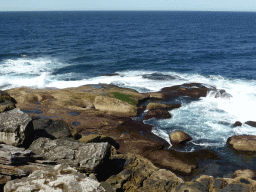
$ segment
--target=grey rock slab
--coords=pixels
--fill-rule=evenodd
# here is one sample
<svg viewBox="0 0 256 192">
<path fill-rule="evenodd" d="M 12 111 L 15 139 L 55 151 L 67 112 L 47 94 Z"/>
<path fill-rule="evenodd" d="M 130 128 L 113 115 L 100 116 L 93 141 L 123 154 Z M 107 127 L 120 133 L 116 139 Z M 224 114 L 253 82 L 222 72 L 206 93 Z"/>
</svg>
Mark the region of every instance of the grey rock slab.
<svg viewBox="0 0 256 192">
<path fill-rule="evenodd" d="M 3 164 L 10 164 L 8 165 L 19 164 L 26 163 L 29 161 L 30 161 L 32 155 L 33 155 L 31 151 L 29 150 L 25 150 L 24 148 L 20 148 L 13 146 L 4 144 L 0 144 L 0 163 Z"/>
<path fill-rule="evenodd" d="M 11 145 L 16 146 L 22 146 L 26 144 L 32 138 L 34 130 L 31 117 L 28 115 L 24 113 L 17 108 L 3 113 L 0 113 L 0 142 Z"/>
<path fill-rule="evenodd" d="M 109 158 L 111 151 L 111 146 L 108 142 L 100 143 L 89 143 L 85 144 L 85 143 L 68 140 L 60 140 L 62 139 L 51 140 L 47 138 L 39 138 L 32 143 L 29 149 L 35 153 L 41 155 L 45 159 L 55 161 L 60 164 L 66 164 L 72 166 L 74 166 L 81 171 L 90 172 L 95 172 L 100 165 L 104 162 L 104 160 Z"/>
<path fill-rule="evenodd" d="M 98 181 L 92 179 L 78 172 L 73 168 L 66 166 L 61 165 L 57 165 L 52 169 L 48 169 L 35 171 L 26 178 L 18 179 L 7 182 L 4 188 L 4 192 L 9 192 L 13 191 L 26 192 L 38 191 L 45 192 L 60 192 L 64 191 L 73 192 L 81 191 L 86 192 L 105 192 L 105 190 Z"/>
</svg>

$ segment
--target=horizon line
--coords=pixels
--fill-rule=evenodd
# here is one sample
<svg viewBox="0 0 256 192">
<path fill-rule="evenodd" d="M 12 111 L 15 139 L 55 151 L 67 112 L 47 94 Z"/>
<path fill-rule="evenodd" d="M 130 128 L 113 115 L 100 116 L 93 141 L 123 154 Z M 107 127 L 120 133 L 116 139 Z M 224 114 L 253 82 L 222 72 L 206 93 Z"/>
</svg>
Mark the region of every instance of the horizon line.
<svg viewBox="0 0 256 192">
<path fill-rule="evenodd" d="M 256 11 L 247 11 L 241 10 L 243 11 L 233 10 L 98 10 L 94 9 L 96 10 L 0 10 L 0 12 L 245 12 L 252 13 L 256 12 Z"/>
</svg>

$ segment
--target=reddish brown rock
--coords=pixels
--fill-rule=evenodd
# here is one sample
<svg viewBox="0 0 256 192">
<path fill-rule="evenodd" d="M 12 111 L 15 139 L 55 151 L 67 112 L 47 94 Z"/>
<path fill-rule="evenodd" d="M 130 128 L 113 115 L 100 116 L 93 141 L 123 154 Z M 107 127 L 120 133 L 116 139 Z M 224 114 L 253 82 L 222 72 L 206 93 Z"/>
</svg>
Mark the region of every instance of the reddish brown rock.
<svg viewBox="0 0 256 192">
<path fill-rule="evenodd" d="M 256 127 L 256 122 L 254 121 L 248 121 L 244 123 L 248 125 L 250 126 L 255 127 Z"/>
<path fill-rule="evenodd" d="M 184 84 L 170 87 L 166 87 L 161 90 L 160 93 L 162 93 L 164 99 L 172 98 L 173 97 L 177 97 L 186 96 L 197 99 L 198 98 L 202 97 L 206 97 L 207 93 L 211 90 L 216 89 L 213 87 L 209 87 L 209 88 L 202 84 L 198 83 L 191 83 L 187 84 Z"/>
</svg>

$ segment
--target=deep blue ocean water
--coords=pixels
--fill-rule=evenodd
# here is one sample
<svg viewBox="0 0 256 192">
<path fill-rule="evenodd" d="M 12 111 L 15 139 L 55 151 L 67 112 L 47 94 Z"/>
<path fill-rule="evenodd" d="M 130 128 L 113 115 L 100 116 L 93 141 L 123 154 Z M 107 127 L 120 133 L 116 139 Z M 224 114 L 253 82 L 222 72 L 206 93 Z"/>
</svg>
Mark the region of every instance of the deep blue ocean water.
<svg viewBox="0 0 256 192">
<path fill-rule="evenodd" d="M 209 94 L 206 98 L 202 98 L 198 101 L 190 102 L 180 99 L 174 102 L 182 103 L 182 107 L 170 112 L 173 117 L 167 120 L 149 120 L 144 122 L 155 125 L 154 133 L 168 140 L 168 134 L 177 130 L 182 130 L 190 134 L 193 138 L 191 144 L 180 151 L 192 151 L 202 148 L 207 148 L 217 151 L 221 156 L 221 160 L 214 163 L 214 169 L 210 166 L 208 170 L 211 174 L 229 176 L 231 171 L 241 168 L 255 169 L 255 159 L 250 156 L 235 154 L 226 147 L 226 141 L 229 136 L 237 134 L 245 134 L 256 135 L 256 129 L 244 124 L 242 127 L 233 128 L 232 124 L 236 121 L 245 122 L 249 120 L 256 122 L 256 13 L 244 12 L 135 12 L 114 12 L 110 11 L 94 12 L 80 12 L 0 12 L 0 86 L 2 90 L 17 87 L 26 86 L 38 88 L 57 87 L 55 88 L 75 87 L 86 84 L 108 83 L 136 89 L 141 92 L 157 91 L 164 87 L 185 83 L 198 82 L 213 86 L 219 89 L 224 89 L 233 97 L 229 98 L 215 98 L 213 94 Z M 175 77 L 175 79 L 149 79 L 142 75 L 150 75 L 155 73 Z M 117 73 L 117 76 L 103 76 L 101 75 Z"/>
</svg>

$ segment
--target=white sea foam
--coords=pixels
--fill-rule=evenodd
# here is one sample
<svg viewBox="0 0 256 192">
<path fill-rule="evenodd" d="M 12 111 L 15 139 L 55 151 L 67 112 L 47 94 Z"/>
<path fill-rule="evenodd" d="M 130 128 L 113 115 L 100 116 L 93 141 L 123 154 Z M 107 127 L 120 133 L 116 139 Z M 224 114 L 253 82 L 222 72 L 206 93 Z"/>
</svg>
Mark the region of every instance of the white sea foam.
<svg viewBox="0 0 256 192">
<path fill-rule="evenodd" d="M 171 80 L 155 80 L 143 77 L 143 75 L 156 73 L 158 71 L 128 71 L 118 72 L 119 76 L 102 76 L 73 81 L 63 81 L 64 77 L 72 79 L 77 77 L 75 73 L 68 73 L 60 75 L 52 75 L 53 69 L 64 67 L 65 64 L 53 59 L 43 58 L 31 59 L 27 57 L 14 60 L 6 60 L 0 63 L 0 85 L 1 89 L 6 89 L 14 87 L 20 87 L 25 86 L 42 88 L 47 87 L 65 88 L 70 87 L 76 87 L 87 84 L 112 84 L 124 87 L 133 88 L 141 92 L 158 91 L 165 87 L 177 85 L 185 83 L 202 83 L 208 86 L 214 86 L 218 89 L 223 89 L 227 92 L 226 96 L 211 92 L 205 97 L 199 100 L 188 103 L 183 103 L 181 108 L 171 111 L 172 119 L 154 121 L 156 128 L 153 132 L 169 141 L 168 135 L 172 132 L 178 130 L 182 130 L 188 133 L 194 138 L 194 142 L 201 146 L 216 145 L 217 146 L 225 144 L 228 137 L 235 134 L 255 134 L 255 129 L 245 124 L 246 121 L 256 121 L 256 80 L 231 79 L 227 79 L 220 76 L 204 76 L 196 74 L 169 72 L 161 72 L 165 75 L 168 75 L 179 78 Z M 231 127 L 236 121 L 240 121 L 244 124 L 240 127 Z M 196 142 L 203 140 L 203 142 Z"/>
</svg>

